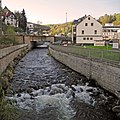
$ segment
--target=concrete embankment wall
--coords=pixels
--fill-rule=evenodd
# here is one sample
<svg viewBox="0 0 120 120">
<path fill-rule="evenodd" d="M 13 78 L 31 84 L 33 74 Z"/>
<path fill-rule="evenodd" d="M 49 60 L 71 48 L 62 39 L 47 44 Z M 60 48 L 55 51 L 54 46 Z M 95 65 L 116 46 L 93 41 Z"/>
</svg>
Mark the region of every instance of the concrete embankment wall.
<svg viewBox="0 0 120 120">
<path fill-rule="evenodd" d="M 10 62 L 12 62 L 21 52 L 22 51 L 26 49 L 27 49 L 28 45 L 26 44 L 21 44 L 23 45 L 18 45 L 5 48 L 4 49 L 0 49 L 0 76 L 2 74 L 5 69 L 6 69 Z"/>
<path fill-rule="evenodd" d="M 120 65 L 113 65 L 104 61 L 100 60 L 94 60 L 90 58 L 83 58 L 79 56 L 80 57 L 71 54 L 63 53 L 59 51 L 57 51 L 51 48 L 49 48 L 49 51 L 52 56 L 57 60 L 74 70 L 82 74 L 88 78 L 96 80 L 98 84 L 107 90 L 111 92 L 117 96 L 119 97 L 120 93 Z"/>
</svg>

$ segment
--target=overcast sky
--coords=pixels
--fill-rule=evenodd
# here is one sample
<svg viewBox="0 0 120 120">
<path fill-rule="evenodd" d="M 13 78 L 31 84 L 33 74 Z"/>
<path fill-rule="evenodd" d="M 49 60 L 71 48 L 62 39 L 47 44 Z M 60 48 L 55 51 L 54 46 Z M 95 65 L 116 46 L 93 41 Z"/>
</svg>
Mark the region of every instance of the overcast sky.
<svg viewBox="0 0 120 120">
<path fill-rule="evenodd" d="M 28 22 L 32 22 L 37 23 L 37 21 L 41 21 L 43 25 L 44 24 L 48 24 L 65 23 L 66 21 L 66 11 L 67 13 L 67 21 L 71 21 L 80 17 L 81 17 L 86 14 L 86 15 L 90 15 L 97 19 L 98 17 L 103 15 L 107 13 L 108 14 L 120 13 L 120 0 L 2 0 L 2 7 L 7 6 L 13 13 L 16 9 L 16 11 L 22 11 L 23 7 L 25 9 Z"/>
</svg>

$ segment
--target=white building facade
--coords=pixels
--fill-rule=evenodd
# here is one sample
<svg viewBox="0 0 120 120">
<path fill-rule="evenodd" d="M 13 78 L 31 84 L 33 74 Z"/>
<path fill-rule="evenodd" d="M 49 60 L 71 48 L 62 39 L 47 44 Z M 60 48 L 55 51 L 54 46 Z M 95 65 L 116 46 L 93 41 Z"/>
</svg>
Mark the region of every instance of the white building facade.
<svg viewBox="0 0 120 120">
<path fill-rule="evenodd" d="M 77 25 L 76 23 L 73 27 L 73 31 L 72 29 L 73 33 L 73 41 L 75 44 L 75 36 L 76 38 L 76 44 L 90 44 L 102 46 L 104 45 L 103 37 L 102 34 L 103 34 L 102 31 L 102 25 L 96 20 L 91 16 L 89 15 L 87 16 L 85 16 L 79 19 L 78 20 Z"/>
<path fill-rule="evenodd" d="M 16 19 L 14 14 L 12 13 L 11 12 L 9 16 L 5 16 L 5 21 L 4 21 L 6 25 L 10 25 L 16 27 L 18 27 L 17 19 Z"/>
<path fill-rule="evenodd" d="M 118 39 L 118 31 L 120 30 L 120 26 L 115 26 L 111 23 L 107 23 L 107 25 L 106 23 L 104 27 L 103 25 L 103 39 L 105 40 L 109 40 Z"/>
</svg>

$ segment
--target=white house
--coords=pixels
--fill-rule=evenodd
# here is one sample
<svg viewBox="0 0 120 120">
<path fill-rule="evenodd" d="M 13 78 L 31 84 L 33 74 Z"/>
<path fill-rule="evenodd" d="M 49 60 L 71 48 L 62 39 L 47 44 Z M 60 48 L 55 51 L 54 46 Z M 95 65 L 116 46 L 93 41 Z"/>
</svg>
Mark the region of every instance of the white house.
<svg viewBox="0 0 120 120">
<path fill-rule="evenodd" d="M 34 28 L 34 23 L 30 22 L 27 22 L 27 31 L 31 34 L 33 34 Z"/>
<path fill-rule="evenodd" d="M 72 37 L 73 43 L 80 44 L 80 45 L 85 44 L 92 44 L 96 46 L 96 45 L 101 46 L 105 45 L 104 44 L 102 33 L 102 25 L 95 19 L 91 16 L 90 15 L 86 16 L 86 14 L 84 17 L 80 18 L 79 19 L 74 21 L 73 24 L 74 24 L 73 26 L 72 33 Z"/>
<path fill-rule="evenodd" d="M 111 40 L 119 38 L 118 37 L 118 31 L 120 30 L 120 26 L 115 26 L 111 23 L 107 23 L 107 25 L 106 23 L 104 27 L 103 25 L 103 39 L 106 40 Z"/>
<path fill-rule="evenodd" d="M 18 24 L 17 19 L 13 12 L 11 12 L 6 6 L 3 10 L 2 18 L 4 23 L 7 25 L 12 25 L 10 26 L 18 27 Z"/>
</svg>

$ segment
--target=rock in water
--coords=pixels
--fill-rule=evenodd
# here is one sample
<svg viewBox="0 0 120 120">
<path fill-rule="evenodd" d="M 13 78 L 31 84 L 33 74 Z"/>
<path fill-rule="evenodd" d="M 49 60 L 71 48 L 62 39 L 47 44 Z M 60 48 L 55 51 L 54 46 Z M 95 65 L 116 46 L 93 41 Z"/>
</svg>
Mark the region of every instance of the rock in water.
<svg viewBox="0 0 120 120">
<path fill-rule="evenodd" d="M 120 111 L 120 106 L 116 106 L 112 108 L 112 111 L 115 112 L 119 113 Z"/>
<path fill-rule="evenodd" d="M 116 114 L 119 119 L 120 117 L 120 113 L 118 113 Z"/>
</svg>

